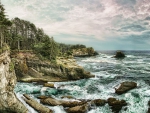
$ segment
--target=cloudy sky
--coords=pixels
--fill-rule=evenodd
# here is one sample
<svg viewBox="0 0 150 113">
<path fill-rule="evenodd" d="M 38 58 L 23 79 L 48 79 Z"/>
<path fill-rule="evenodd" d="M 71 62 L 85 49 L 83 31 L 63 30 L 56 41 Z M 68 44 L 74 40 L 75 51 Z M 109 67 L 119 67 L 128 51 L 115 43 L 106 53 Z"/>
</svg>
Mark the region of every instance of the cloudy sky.
<svg viewBox="0 0 150 113">
<path fill-rule="evenodd" d="M 16 17 L 23 19 L 28 20 L 32 22 L 37 26 L 44 29 L 44 30 L 49 36 L 53 36 L 56 41 L 60 42 L 73 44 L 77 43 L 81 44 L 85 44 L 88 46 L 93 46 L 97 50 L 144 50 L 149 49 L 150 45 L 150 0 L 1 0 L 2 4 L 4 4 L 7 14 L 10 19 Z"/>
</svg>

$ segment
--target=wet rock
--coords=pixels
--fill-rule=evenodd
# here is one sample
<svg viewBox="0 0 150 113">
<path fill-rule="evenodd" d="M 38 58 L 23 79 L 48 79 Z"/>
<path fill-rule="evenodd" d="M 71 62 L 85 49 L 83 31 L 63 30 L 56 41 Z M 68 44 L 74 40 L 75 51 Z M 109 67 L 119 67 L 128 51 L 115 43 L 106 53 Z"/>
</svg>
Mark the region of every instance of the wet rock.
<svg viewBox="0 0 150 113">
<path fill-rule="evenodd" d="M 91 101 L 91 105 L 93 105 L 93 104 L 97 106 L 104 106 L 106 104 L 106 100 L 100 99 L 96 99 Z"/>
<path fill-rule="evenodd" d="M 108 101 L 108 104 L 112 110 L 112 112 L 116 113 L 120 113 L 119 112 L 122 108 L 122 107 L 127 105 L 126 101 L 124 100 L 118 100 L 115 98 L 108 98 L 107 103 Z"/>
<path fill-rule="evenodd" d="M 42 86 L 46 87 L 55 88 L 54 84 L 52 83 L 46 83 Z"/>
<path fill-rule="evenodd" d="M 150 106 L 148 109 L 148 113 L 150 113 Z"/>
<path fill-rule="evenodd" d="M 32 107 L 37 111 L 40 113 L 53 113 L 53 111 L 47 107 L 45 106 L 44 106 L 33 99 L 28 96 L 28 95 L 24 94 L 23 96 L 26 97 L 24 99 L 26 103 L 30 105 Z"/>
<path fill-rule="evenodd" d="M 150 106 L 150 101 L 148 101 L 148 105 Z"/>
<path fill-rule="evenodd" d="M 148 107 L 148 112 L 146 113 L 150 113 L 150 100 L 148 103 L 149 109 Z"/>
<path fill-rule="evenodd" d="M 39 96 L 36 98 L 41 99 L 45 99 L 49 97 L 47 96 L 45 96 L 41 95 L 43 96 Z"/>
<path fill-rule="evenodd" d="M 46 104 L 51 106 L 55 106 L 60 105 L 66 107 L 73 107 L 85 104 L 87 102 L 77 101 L 70 101 L 58 100 L 51 97 L 47 97 L 49 98 L 42 99 L 39 101 L 43 104 Z"/>
<path fill-rule="evenodd" d="M 89 107 L 89 105 L 87 104 L 83 104 L 85 105 L 77 106 L 66 109 L 67 113 L 86 113 L 88 111 Z"/>
<path fill-rule="evenodd" d="M 124 58 L 125 56 L 125 54 L 123 52 L 119 51 L 117 51 L 115 56 L 113 57 L 118 58 Z"/>
<path fill-rule="evenodd" d="M 69 95 L 65 96 L 60 97 L 63 99 L 63 98 L 74 99 L 74 97 Z"/>
<path fill-rule="evenodd" d="M 137 87 L 137 83 L 133 82 L 131 82 L 125 81 L 127 82 L 122 82 L 119 88 L 117 89 L 115 89 L 115 93 L 119 94 L 119 95 L 124 93 L 132 89 Z"/>
</svg>

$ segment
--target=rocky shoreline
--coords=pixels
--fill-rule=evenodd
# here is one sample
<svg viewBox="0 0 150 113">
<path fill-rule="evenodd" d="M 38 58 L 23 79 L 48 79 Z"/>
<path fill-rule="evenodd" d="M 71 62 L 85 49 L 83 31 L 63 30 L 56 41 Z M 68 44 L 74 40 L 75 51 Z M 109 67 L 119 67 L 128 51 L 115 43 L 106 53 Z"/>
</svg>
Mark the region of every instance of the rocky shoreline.
<svg viewBox="0 0 150 113">
<path fill-rule="evenodd" d="M 50 82 L 57 82 L 64 81 L 77 80 L 81 79 L 94 77 L 94 75 L 90 74 L 91 73 L 85 71 L 82 67 L 78 66 L 73 58 L 70 59 L 60 58 L 57 59 L 57 65 L 46 62 L 42 62 L 35 60 L 31 60 L 23 58 L 24 59 L 15 59 L 16 61 L 15 70 L 13 69 L 11 65 L 11 61 L 9 57 L 9 52 L 5 51 L 7 52 L 4 53 L 0 56 L 1 60 L 1 69 L 5 69 L 1 71 L 1 75 L 3 75 L 8 84 L 2 83 L 0 84 L 5 84 L 5 85 L 2 90 L 4 93 L 10 91 L 7 95 L 7 100 L 9 104 L 7 107 L 3 102 L 0 107 L 2 109 L 0 110 L 6 112 L 27 113 L 28 111 L 26 107 L 17 99 L 13 91 L 14 87 L 16 83 L 16 76 L 18 79 L 18 81 L 23 82 L 35 82 L 39 83 L 43 85 L 43 87 L 49 87 L 55 89 L 56 89 L 55 85 L 52 83 L 47 83 Z M 40 103 L 35 100 L 28 95 L 24 94 L 23 100 L 38 112 L 41 113 L 53 113 L 54 111 L 46 106 L 63 106 L 64 110 L 68 113 L 86 113 L 87 111 L 92 109 L 98 106 L 104 106 L 108 104 L 113 113 L 119 113 L 122 109 L 125 110 L 128 108 L 124 106 L 128 106 L 131 104 L 129 103 L 128 103 L 124 100 L 120 100 L 116 98 L 112 97 L 110 97 L 106 99 L 100 99 L 102 98 L 91 100 L 79 99 L 75 99 L 75 98 L 68 95 L 69 96 L 64 96 L 60 99 L 59 100 L 53 97 L 45 96 L 41 95 L 36 98 L 40 100 Z M 113 92 L 117 95 L 121 95 L 137 87 L 137 83 L 128 81 L 123 81 L 125 82 L 120 83 L 119 87 L 115 88 L 115 92 Z M 3 99 L 3 93 L 0 98 Z M 67 98 L 67 101 L 64 100 L 64 98 Z M 2 103 L 4 100 L 1 100 Z M 148 108 L 148 113 L 149 113 L 149 109 Z M 16 74 L 15 76 L 15 72 L 16 70 Z"/>
<path fill-rule="evenodd" d="M 24 93 L 24 98 L 25 102 L 31 106 L 37 111 L 39 112 L 46 111 L 49 113 L 53 113 L 54 112 L 53 110 L 46 107 L 43 105 L 50 106 L 63 106 L 64 110 L 68 113 L 85 113 L 90 110 L 96 108 L 94 107 L 106 106 L 104 105 L 108 104 L 113 113 L 119 113 L 122 109 L 125 110 L 128 108 L 125 106 L 129 106 L 131 104 L 129 103 L 128 103 L 124 100 L 120 100 L 116 98 L 112 97 L 110 97 L 107 99 L 97 99 L 91 100 L 79 99 L 75 99 L 75 98 L 68 95 L 69 96 L 63 96 L 62 98 L 58 99 L 55 98 L 50 96 L 45 96 L 41 95 L 36 98 L 40 100 L 40 103 L 39 103 L 29 96 L 25 94 Z M 130 90 L 134 88 L 132 87 L 137 83 L 133 82 L 126 81 L 121 83 L 120 82 L 120 87 L 119 87 L 115 90 L 122 90 L 122 94 L 125 93 Z M 54 84 L 52 83 L 45 83 L 44 85 L 43 83 L 43 87 L 48 87 L 56 89 L 54 88 L 56 88 Z M 118 95 L 118 94 L 116 91 L 115 93 Z M 128 89 L 125 88 L 128 86 Z M 60 88 L 58 87 L 57 87 L 58 89 Z M 122 85 L 123 84 L 125 85 Z"/>
</svg>

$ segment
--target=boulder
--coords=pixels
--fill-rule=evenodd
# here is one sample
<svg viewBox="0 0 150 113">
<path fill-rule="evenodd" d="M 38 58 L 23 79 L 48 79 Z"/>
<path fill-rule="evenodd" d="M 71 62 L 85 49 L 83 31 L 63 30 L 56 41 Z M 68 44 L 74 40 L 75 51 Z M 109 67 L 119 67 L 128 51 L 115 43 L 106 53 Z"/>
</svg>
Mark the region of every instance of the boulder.
<svg viewBox="0 0 150 113">
<path fill-rule="evenodd" d="M 91 101 L 91 105 L 102 106 L 104 106 L 106 102 L 106 100 L 100 99 L 96 99 Z"/>
<path fill-rule="evenodd" d="M 150 100 L 148 103 L 149 109 L 148 107 L 148 112 L 146 113 L 150 113 Z"/>
<path fill-rule="evenodd" d="M 53 113 L 53 111 L 47 107 L 45 106 L 44 106 L 33 99 L 28 96 L 28 95 L 24 94 L 23 96 L 26 97 L 24 99 L 26 103 L 30 105 L 32 107 L 37 111 L 40 113 Z"/>
<path fill-rule="evenodd" d="M 148 109 L 148 113 L 150 113 L 150 106 Z"/>
<path fill-rule="evenodd" d="M 123 52 L 119 51 L 117 51 L 115 56 L 113 57 L 118 58 L 124 58 L 125 56 L 125 54 Z"/>
<path fill-rule="evenodd" d="M 87 102 L 83 101 L 84 102 L 80 101 L 70 101 L 58 100 L 51 97 L 47 97 L 49 98 L 40 99 L 40 101 L 42 104 L 46 104 L 51 106 L 55 106 L 60 105 L 64 107 L 73 107 L 85 104 Z"/>
<path fill-rule="evenodd" d="M 89 107 L 89 105 L 87 104 L 83 104 L 85 105 L 77 106 L 66 109 L 67 113 L 86 113 L 88 111 Z"/>
<path fill-rule="evenodd" d="M 55 88 L 54 84 L 52 83 L 46 83 L 42 86 L 46 87 Z"/>
<path fill-rule="evenodd" d="M 127 82 L 122 82 L 119 88 L 117 89 L 115 89 L 115 93 L 119 95 L 125 93 L 130 90 L 137 87 L 137 83 L 133 82 L 131 82 L 125 81 Z"/>
<path fill-rule="evenodd" d="M 69 95 L 65 96 L 60 97 L 63 99 L 63 98 L 74 99 L 74 97 Z"/>
<path fill-rule="evenodd" d="M 127 105 L 126 101 L 124 100 L 118 100 L 115 98 L 108 98 L 107 103 L 108 101 L 108 104 L 112 110 L 112 112 L 119 113 L 119 112 L 122 108 L 122 107 Z"/>
<path fill-rule="evenodd" d="M 148 105 L 150 106 L 150 101 L 148 101 Z"/>
</svg>

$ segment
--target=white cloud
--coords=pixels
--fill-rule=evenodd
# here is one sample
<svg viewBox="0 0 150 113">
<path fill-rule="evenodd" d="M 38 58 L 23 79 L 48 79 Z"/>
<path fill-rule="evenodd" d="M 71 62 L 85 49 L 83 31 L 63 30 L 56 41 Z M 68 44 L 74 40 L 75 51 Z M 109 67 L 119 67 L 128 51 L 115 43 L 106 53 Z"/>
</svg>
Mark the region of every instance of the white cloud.
<svg viewBox="0 0 150 113">
<path fill-rule="evenodd" d="M 57 34 L 68 34 L 77 35 L 82 34 L 90 36 L 95 36 L 96 39 L 103 40 L 108 40 L 114 38 L 121 38 L 125 36 L 136 35 L 141 35 L 143 34 L 138 32 L 140 31 L 132 31 L 132 29 L 128 29 L 127 32 L 120 31 L 118 30 L 127 25 L 138 24 L 142 26 L 145 25 L 141 21 L 150 15 L 150 4 L 149 0 L 131 0 L 129 1 L 123 0 L 78 0 L 74 1 L 70 0 L 61 0 L 57 1 L 51 0 L 42 0 L 44 1 L 38 0 L 2 0 L 2 3 L 4 3 L 6 10 L 7 14 L 12 18 L 16 17 L 16 16 L 22 19 L 28 20 L 32 22 L 39 27 L 43 28 L 45 32 L 51 36 L 57 36 Z M 69 40 L 74 40 L 76 39 L 72 37 L 71 36 Z M 147 26 L 146 25 L 147 29 L 149 28 L 148 24 Z"/>
</svg>

